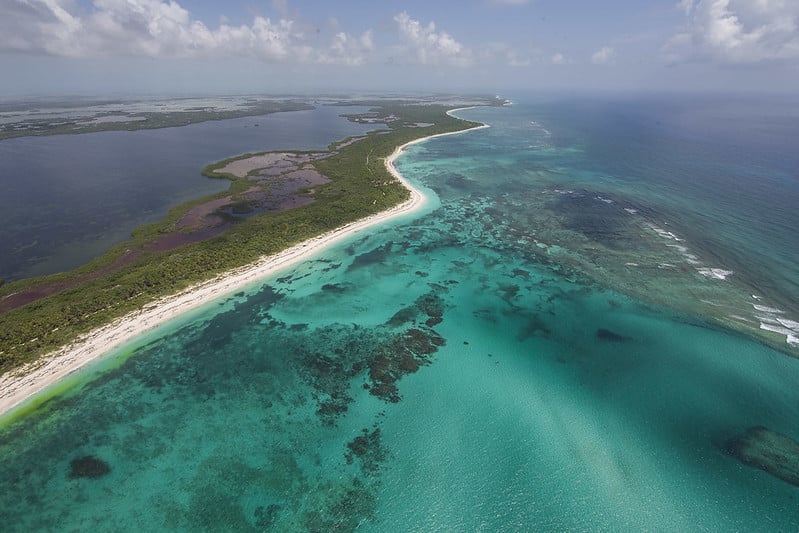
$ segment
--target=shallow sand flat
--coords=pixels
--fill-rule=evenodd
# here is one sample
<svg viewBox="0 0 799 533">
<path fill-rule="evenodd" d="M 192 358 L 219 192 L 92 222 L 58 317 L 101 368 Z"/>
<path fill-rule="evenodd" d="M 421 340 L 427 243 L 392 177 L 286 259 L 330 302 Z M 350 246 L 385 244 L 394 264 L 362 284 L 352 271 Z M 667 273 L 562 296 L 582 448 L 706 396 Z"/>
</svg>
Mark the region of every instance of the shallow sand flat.
<svg viewBox="0 0 799 533">
<path fill-rule="evenodd" d="M 266 256 L 251 264 L 231 271 L 178 293 L 158 300 L 105 326 L 98 328 L 79 338 L 73 343 L 34 362 L 0 376 L 0 416 L 97 358 L 126 343 L 138 336 L 190 310 L 228 294 L 235 292 L 247 285 L 305 260 L 339 240 L 365 229 L 382 223 L 399 216 L 411 213 L 423 207 L 427 198 L 402 177 L 394 166 L 394 161 L 407 147 L 434 137 L 450 135 L 488 127 L 484 126 L 420 138 L 398 147 L 385 161 L 388 171 L 410 191 L 410 199 L 388 210 L 351 223 L 332 231 L 305 241 L 272 256 Z"/>
<path fill-rule="evenodd" d="M 213 172 L 223 174 L 230 174 L 241 178 L 246 177 L 248 173 L 254 170 L 269 167 L 287 158 L 291 154 L 284 152 L 270 153 L 255 156 L 244 159 L 240 159 L 230 162 L 225 166 Z"/>
</svg>

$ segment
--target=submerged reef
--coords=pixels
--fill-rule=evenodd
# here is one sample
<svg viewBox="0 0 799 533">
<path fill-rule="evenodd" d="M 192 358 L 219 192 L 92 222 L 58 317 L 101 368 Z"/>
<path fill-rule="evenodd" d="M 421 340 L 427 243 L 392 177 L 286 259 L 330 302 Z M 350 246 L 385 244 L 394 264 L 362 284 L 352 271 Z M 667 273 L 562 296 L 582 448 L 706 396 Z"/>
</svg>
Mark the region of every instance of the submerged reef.
<svg viewBox="0 0 799 533">
<path fill-rule="evenodd" d="M 715 255 L 701 252 L 702 242 L 691 242 L 666 223 L 669 215 L 620 194 L 601 189 L 565 188 L 563 184 L 542 182 L 539 187 L 526 187 L 513 180 L 496 183 L 476 183 L 467 197 L 444 181 L 432 186 L 440 195 L 451 199 L 439 223 L 440 238 L 426 238 L 419 252 L 446 247 L 462 247 L 470 238 L 479 240 L 484 248 L 494 251 L 498 257 L 525 256 L 540 266 L 579 284 L 593 282 L 639 299 L 647 304 L 663 305 L 686 315 L 699 316 L 714 325 L 744 333 L 788 355 L 799 357 L 795 341 L 794 304 L 741 272 L 719 268 Z M 517 307 L 515 286 L 526 284 L 524 269 L 509 276 L 513 281 L 499 284 L 495 289 L 511 307 Z M 608 336 L 596 335 L 600 341 L 612 341 Z M 461 266 L 468 269 L 468 263 L 461 261 Z"/>
<path fill-rule="evenodd" d="M 630 340 L 630 338 L 607 329 L 603 328 L 599 328 L 596 332 L 596 337 L 600 340 L 612 342 L 624 342 Z"/>
<path fill-rule="evenodd" d="M 386 460 L 387 453 L 382 444 L 381 433 L 380 429 L 376 428 L 370 432 L 368 429 L 364 428 L 361 435 L 359 435 L 347 444 L 348 451 L 344 454 L 347 464 L 352 464 L 356 458 L 360 461 L 362 471 L 367 475 L 375 475 L 379 470 L 380 464 Z"/>
<path fill-rule="evenodd" d="M 762 426 L 756 426 L 749 429 L 744 433 L 728 442 L 726 448 L 727 453 L 735 457 L 745 464 L 761 469 L 786 482 L 799 487 L 799 442 L 787 436 Z"/>
<path fill-rule="evenodd" d="M 353 399 L 350 393 L 350 381 L 359 375 L 364 374 L 363 388 L 386 402 L 395 403 L 401 400 L 397 383 L 404 375 L 414 373 L 431 362 L 431 355 L 447 342 L 430 327 L 421 326 L 417 328 L 410 328 L 403 332 L 390 334 L 380 331 L 371 332 L 343 327 L 329 328 L 321 332 L 320 339 L 333 341 L 328 345 L 329 353 L 313 350 L 297 360 L 299 365 L 298 372 L 315 391 L 314 396 L 318 406 L 316 413 L 325 425 L 335 425 L 337 417 L 345 413 Z"/>
<path fill-rule="evenodd" d="M 89 455 L 74 459 L 70 463 L 70 478 L 89 478 L 93 479 L 102 477 L 110 473 L 111 469 L 108 463 L 92 455 Z"/>
<path fill-rule="evenodd" d="M 403 375 L 416 372 L 420 367 L 430 364 L 431 360 L 429 356 L 436 352 L 440 346 L 445 345 L 445 339 L 429 328 L 420 329 L 412 328 L 404 333 L 394 337 L 377 347 L 369 361 L 369 376 L 372 382 L 369 389 L 371 394 L 391 403 L 399 402 L 401 398 L 396 383 Z"/>
<path fill-rule="evenodd" d="M 335 487 L 330 490 L 323 506 L 318 510 L 310 511 L 306 513 L 303 526 L 306 531 L 313 532 L 323 532 L 356 531 L 364 520 L 373 520 L 376 504 L 375 497 L 370 488 L 355 478 L 348 486 Z"/>
<path fill-rule="evenodd" d="M 347 412 L 349 404 L 353 401 L 350 389 L 352 380 L 359 376 L 363 378 L 363 389 L 368 390 L 370 394 L 390 403 L 398 403 L 401 399 L 397 383 L 405 375 L 414 373 L 432 362 L 432 357 L 447 341 L 432 328 L 444 319 L 445 302 L 441 295 L 448 289 L 437 285 L 431 285 L 431 290 L 417 298 L 413 305 L 400 309 L 384 324 L 368 330 L 355 326 L 331 325 L 316 331 L 315 335 L 308 336 L 313 342 L 291 348 L 292 352 L 300 354 L 296 361 L 298 375 L 315 390 L 314 397 L 318 407 L 316 414 L 325 425 L 335 425 L 337 418 Z"/>
</svg>

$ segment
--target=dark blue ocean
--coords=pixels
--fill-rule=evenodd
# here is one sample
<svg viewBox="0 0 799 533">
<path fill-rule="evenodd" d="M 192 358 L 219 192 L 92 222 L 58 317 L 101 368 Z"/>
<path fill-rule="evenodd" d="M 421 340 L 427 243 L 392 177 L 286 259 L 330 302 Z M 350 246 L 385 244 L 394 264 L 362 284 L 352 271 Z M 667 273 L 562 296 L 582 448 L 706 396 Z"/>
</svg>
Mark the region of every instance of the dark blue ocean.
<svg viewBox="0 0 799 533">
<path fill-rule="evenodd" d="M 794 343 L 799 331 L 797 205 L 799 198 L 799 118 L 794 100 L 750 97 L 514 97 L 511 107 L 462 110 L 456 114 L 492 127 L 411 146 L 397 162 L 400 172 L 432 198 L 424 210 L 356 235 L 319 253 L 315 258 L 169 323 L 81 372 L 37 408 L 7 422 L 0 435 L 0 519 L 7 530 L 533 531 L 537 530 L 792 531 L 799 529 L 798 486 L 741 460 L 734 454 L 740 436 L 757 427 L 799 440 L 799 361 Z M 781 466 L 794 472 L 799 458 L 786 455 Z"/>
</svg>

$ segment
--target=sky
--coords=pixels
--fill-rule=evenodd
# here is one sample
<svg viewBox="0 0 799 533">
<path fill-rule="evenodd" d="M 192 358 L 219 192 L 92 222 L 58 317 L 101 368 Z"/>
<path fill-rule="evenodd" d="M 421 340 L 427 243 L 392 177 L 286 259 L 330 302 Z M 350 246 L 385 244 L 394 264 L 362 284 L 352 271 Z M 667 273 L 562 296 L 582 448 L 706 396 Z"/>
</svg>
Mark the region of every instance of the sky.
<svg viewBox="0 0 799 533">
<path fill-rule="evenodd" d="M 790 92 L 799 90 L 799 0 L 434 0 L 361 0 L 343 1 L 297 0 L 0 0 L 0 97 L 42 95 L 319 93 L 409 91 L 504 93 L 518 91 L 753 91 Z"/>
</svg>

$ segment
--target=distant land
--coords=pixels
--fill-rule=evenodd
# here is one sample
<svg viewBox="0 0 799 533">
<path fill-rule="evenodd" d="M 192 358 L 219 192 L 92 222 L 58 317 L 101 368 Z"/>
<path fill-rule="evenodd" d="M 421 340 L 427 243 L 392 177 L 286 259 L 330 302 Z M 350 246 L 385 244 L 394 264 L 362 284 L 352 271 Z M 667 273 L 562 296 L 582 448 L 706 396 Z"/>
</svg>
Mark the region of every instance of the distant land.
<svg viewBox="0 0 799 533">
<path fill-rule="evenodd" d="M 152 129 L 181 126 L 213 120 L 220 120 L 285 111 L 312 109 L 313 105 L 295 100 L 249 98 L 235 99 L 222 98 L 212 102 L 202 99 L 182 99 L 170 101 L 138 102 L 110 101 L 91 101 L 84 103 L 66 101 L 46 102 L 39 101 L 8 104 L 0 104 L 0 140 L 14 137 L 86 133 L 105 131 Z"/>
<path fill-rule="evenodd" d="M 0 101 L 0 140 L 17 137 L 85 133 L 108 131 L 130 131 L 184 126 L 209 121 L 255 116 L 284 111 L 310 110 L 314 108 L 314 103 L 353 105 L 359 102 L 369 102 L 378 103 L 387 98 L 374 96 L 343 97 L 339 96 L 317 96 L 312 98 L 293 96 L 220 96 L 214 97 L 143 98 L 134 99 L 40 98 L 21 100 Z M 389 98 L 397 102 L 438 103 L 446 106 L 448 101 L 466 102 L 462 96 L 435 95 L 410 99 L 406 96 Z M 475 102 L 481 103 L 485 100 L 480 96 Z"/>
</svg>

